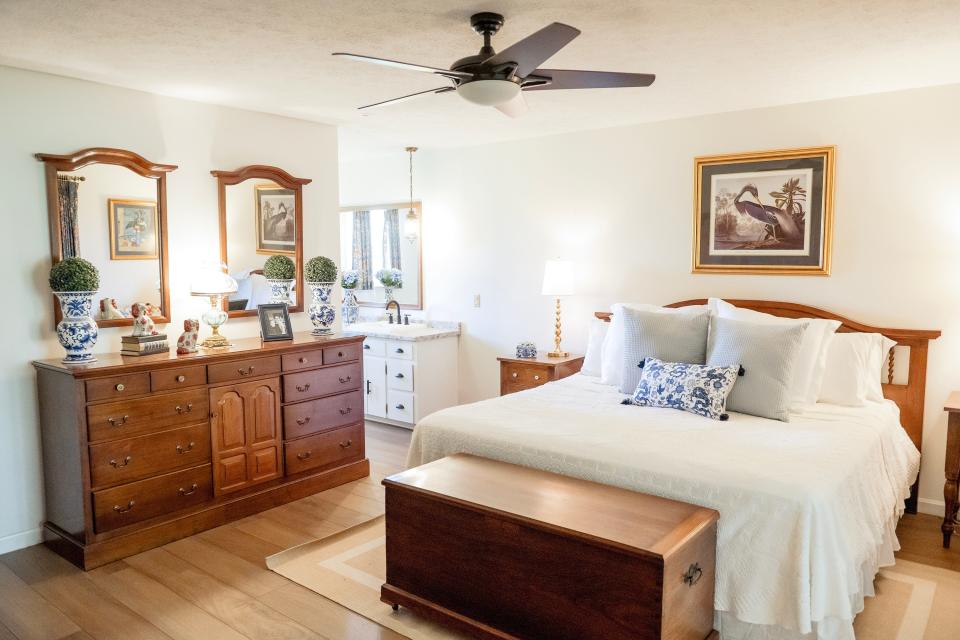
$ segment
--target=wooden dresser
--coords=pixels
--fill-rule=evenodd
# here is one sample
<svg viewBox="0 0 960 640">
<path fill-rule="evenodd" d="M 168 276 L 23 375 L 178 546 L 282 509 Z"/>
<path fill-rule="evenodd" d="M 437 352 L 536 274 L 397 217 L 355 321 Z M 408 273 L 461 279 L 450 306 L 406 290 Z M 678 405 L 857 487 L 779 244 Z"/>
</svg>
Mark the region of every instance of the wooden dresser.
<svg viewBox="0 0 960 640">
<path fill-rule="evenodd" d="M 583 363 L 584 355 L 570 355 L 563 357 L 550 357 L 543 354 L 534 358 L 497 357 L 500 364 L 500 396 L 511 393 L 537 387 L 547 383 L 567 377 L 580 371 Z"/>
<path fill-rule="evenodd" d="M 49 547 L 86 569 L 369 475 L 369 464 L 364 449 L 361 337 L 296 335 L 292 342 L 262 343 L 259 338 L 238 340 L 228 349 L 179 356 L 174 352 L 136 358 L 100 353 L 99 361 L 85 366 L 66 366 L 55 360 L 34 361 L 38 379 L 46 503 L 45 539 Z"/>
</svg>

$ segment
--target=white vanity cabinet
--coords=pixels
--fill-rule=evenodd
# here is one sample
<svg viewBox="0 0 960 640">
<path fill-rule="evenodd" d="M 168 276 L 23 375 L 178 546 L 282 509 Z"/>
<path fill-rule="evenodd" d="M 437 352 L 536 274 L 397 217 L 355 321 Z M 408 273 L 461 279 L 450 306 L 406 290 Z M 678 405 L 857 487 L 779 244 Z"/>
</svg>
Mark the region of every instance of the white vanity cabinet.
<svg viewBox="0 0 960 640">
<path fill-rule="evenodd" d="M 409 339 L 367 336 L 363 345 L 365 385 L 365 411 L 367 419 L 411 428 L 422 418 L 440 409 L 457 404 L 458 382 L 458 335 L 441 335 Z"/>
</svg>

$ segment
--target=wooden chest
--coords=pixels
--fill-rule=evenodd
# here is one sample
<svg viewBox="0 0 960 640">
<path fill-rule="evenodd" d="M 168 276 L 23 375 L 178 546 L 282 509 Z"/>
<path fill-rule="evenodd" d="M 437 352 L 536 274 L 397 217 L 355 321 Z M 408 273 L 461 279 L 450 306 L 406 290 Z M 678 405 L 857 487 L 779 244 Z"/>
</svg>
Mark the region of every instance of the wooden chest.
<svg viewBox="0 0 960 640">
<path fill-rule="evenodd" d="M 363 433 L 361 337 L 296 335 L 293 341 L 264 343 L 257 339 L 238 340 L 228 349 L 179 356 L 172 352 L 135 358 L 100 353 L 96 363 L 71 367 L 54 360 L 35 361 L 39 389 L 46 497 L 45 539 L 55 550 L 87 569 L 367 475 Z"/>
<path fill-rule="evenodd" d="M 593 638 L 608 640 L 702 640 L 712 636 L 717 512 L 710 509 L 467 455 L 459 454 L 386 478 L 386 523 L 387 579 L 381 590 L 381 601 L 403 607 L 477 638 L 577 640 Z"/>
</svg>

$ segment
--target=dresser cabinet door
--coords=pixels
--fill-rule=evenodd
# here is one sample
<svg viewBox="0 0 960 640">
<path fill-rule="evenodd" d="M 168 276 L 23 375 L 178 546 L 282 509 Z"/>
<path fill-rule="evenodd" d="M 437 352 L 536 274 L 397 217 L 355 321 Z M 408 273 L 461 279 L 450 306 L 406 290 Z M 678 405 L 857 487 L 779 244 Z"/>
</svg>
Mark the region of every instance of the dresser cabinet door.
<svg viewBox="0 0 960 640">
<path fill-rule="evenodd" d="M 280 417 L 280 379 L 273 378 L 247 383 L 210 389 L 211 421 L 214 470 L 214 490 L 216 495 L 227 493 L 281 476 L 280 459 L 281 442 Z"/>
</svg>

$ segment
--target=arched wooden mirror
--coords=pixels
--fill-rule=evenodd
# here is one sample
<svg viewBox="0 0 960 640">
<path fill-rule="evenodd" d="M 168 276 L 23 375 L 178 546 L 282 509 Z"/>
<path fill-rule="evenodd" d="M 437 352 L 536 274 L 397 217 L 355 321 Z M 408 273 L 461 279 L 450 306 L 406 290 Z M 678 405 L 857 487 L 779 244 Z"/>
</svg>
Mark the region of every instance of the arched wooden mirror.
<svg viewBox="0 0 960 640">
<path fill-rule="evenodd" d="M 269 302 L 270 290 L 263 272 L 264 263 L 271 255 L 285 255 L 294 260 L 296 271 L 289 312 L 298 312 L 304 310 L 302 187 L 313 180 L 298 178 L 277 167 L 262 165 L 250 165 L 231 171 L 211 171 L 218 183 L 221 259 L 238 284 L 238 290 L 224 302 L 230 317 L 257 316 L 257 305 Z"/>
<path fill-rule="evenodd" d="M 37 153 L 36 158 L 45 163 L 51 250 L 53 264 L 69 257 L 81 257 L 93 263 L 100 271 L 100 287 L 93 315 L 99 327 L 132 326 L 131 305 L 144 302 L 156 323 L 169 323 L 171 315 L 168 272 L 166 174 L 178 166 L 154 163 L 131 151 L 109 148 L 89 148 L 65 155 Z M 55 323 L 61 320 L 60 306 L 54 297 Z"/>
</svg>

